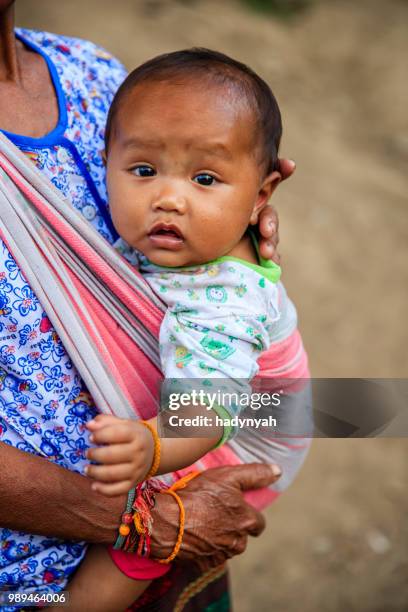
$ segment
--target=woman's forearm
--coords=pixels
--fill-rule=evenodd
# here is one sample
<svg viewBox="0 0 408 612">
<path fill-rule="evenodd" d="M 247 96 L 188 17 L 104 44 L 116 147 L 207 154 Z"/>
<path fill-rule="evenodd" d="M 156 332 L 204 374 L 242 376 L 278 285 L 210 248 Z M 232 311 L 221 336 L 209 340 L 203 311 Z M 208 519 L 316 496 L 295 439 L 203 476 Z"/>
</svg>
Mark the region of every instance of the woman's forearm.
<svg viewBox="0 0 408 612">
<path fill-rule="evenodd" d="M 91 490 L 90 479 L 56 465 L 45 459 L 18 450 L 0 442 L 0 526 L 32 533 L 69 539 L 109 544 L 113 542 L 122 511 L 125 505 L 125 496 L 108 498 Z"/>
<path fill-rule="evenodd" d="M 108 498 L 92 491 L 88 479 L 39 457 L 22 452 L 0 442 L 0 526 L 42 535 L 58 537 L 64 540 L 81 540 L 110 545 L 116 537 L 118 524 L 125 505 L 125 496 Z M 243 552 L 248 535 L 258 535 L 264 529 L 264 521 L 261 515 L 244 501 L 243 491 L 267 486 L 276 481 L 280 474 L 279 470 L 274 466 L 252 464 L 209 469 L 191 482 L 188 487 L 180 492 L 184 504 L 186 520 L 183 540 L 179 558 L 188 561 L 199 561 L 211 567 L 217 566 L 233 555 Z M 173 549 L 179 527 L 179 509 L 173 498 L 168 495 L 158 495 L 152 512 L 154 524 L 152 536 L 152 557 L 165 559 Z"/>
</svg>

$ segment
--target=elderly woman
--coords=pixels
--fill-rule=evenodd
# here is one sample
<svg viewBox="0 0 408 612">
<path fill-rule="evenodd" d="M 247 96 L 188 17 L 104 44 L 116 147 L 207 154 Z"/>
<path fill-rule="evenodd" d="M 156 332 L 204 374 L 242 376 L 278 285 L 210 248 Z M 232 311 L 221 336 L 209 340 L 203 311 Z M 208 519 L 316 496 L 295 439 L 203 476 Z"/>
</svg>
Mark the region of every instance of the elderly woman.
<svg viewBox="0 0 408 612">
<path fill-rule="evenodd" d="M 15 591 L 60 591 L 83 559 L 87 542 L 110 544 L 115 540 L 119 520 L 125 504 L 124 497 L 105 498 L 91 490 L 89 479 L 83 476 L 89 442 L 84 424 L 96 414 L 95 405 L 80 400 L 86 390 L 61 343 L 51 341 L 55 334 L 41 306 L 7 248 L 2 243 L 0 287 L 0 514 L 1 536 L 0 563 L 0 587 Z M 101 154 L 106 116 L 113 95 L 125 76 L 125 70 L 117 60 L 91 43 L 40 32 L 14 29 L 14 0 L 0 0 L 0 127 L 12 142 L 22 150 L 62 193 L 107 240 L 111 242 L 116 238 L 107 207 Z M 186 511 L 186 527 L 179 560 L 196 560 L 202 565 L 175 566 L 162 582 L 156 581 L 135 606 L 159 606 L 162 610 L 175 608 L 181 591 L 196 580 L 200 580 L 200 593 L 192 596 L 186 609 L 202 609 L 219 601 L 227 609 L 227 587 L 225 570 L 220 567 L 226 559 L 245 550 L 248 535 L 259 535 L 265 526 L 262 515 L 245 502 L 242 491 L 271 485 L 281 472 L 276 465 L 251 465 L 211 469 L 199 476 L 181 493 Z M 153 557 L 167 557 L 177 537 L 178 519 L 177 507 L 169 496 L 159 496 L 154 510 Z M 277 218 L 273 211 L 268 209 L 261 220 L 262 254 L 267 257 L 275 256 Z M 293 173 L 294 165 L 286 160 L 281 160 L 283 179 Z"/>
</svg>

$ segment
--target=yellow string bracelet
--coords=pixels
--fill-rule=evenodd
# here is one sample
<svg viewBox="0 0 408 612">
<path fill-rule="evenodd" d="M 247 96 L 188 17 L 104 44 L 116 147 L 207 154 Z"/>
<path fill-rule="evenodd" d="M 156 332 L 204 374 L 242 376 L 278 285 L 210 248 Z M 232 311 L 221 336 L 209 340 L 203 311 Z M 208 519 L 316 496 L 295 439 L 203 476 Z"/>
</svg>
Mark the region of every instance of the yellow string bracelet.
<svg viewBox="0 0 408 612">
<path fill-rule="evenodd" d="M 152 464 L 147 474 L 143 480 L 147 480 L 152 477 L 156 474 L 160 464 L 161 450 L 161 446 L 160 439 L 156 430 L 149 422 L 142 420 L 138 421 L 147 428 L 150 432 L 153 438 L 154 442 L 154 454 Z"/>
<path fill-rule="evenodd" d="M 146 529 L 142 524 L 142 522 L 140 516 L 138 512 L 135 512 L 133 519 L 134 523 L 136 529 L 139 534 L 144 534 L 146 533 Z"/>
<path fill-rule="evenodd" d="M 166 559 L 158 559 L 159 563 L 168 564 L 175 559 L 180 549 L 184 533 L 185 523 L 185 510 L 181 498 L 175 491 L 186 487 L 189 482 L 200 474 L 200 471 L 194 471 L 181 478 L 173 484 L 170 488 L 160 491 L 160 493 L 172 495 L 179 507 L 179 527 L 178 536 L 172 552 Z"/>
</svg>

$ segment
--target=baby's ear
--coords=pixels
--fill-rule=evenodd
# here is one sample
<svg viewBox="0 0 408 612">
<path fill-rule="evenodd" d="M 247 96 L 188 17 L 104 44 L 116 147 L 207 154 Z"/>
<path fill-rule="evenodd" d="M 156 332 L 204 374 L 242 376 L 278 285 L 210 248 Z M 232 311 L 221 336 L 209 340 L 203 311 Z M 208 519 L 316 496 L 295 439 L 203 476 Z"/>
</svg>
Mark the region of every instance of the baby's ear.
<svg viewBox="0 0 408 612">
<path fill-rule="evenodd" d="M 263 181 L 258 192 L 257 198 L 250 218 L 250 225 L 256 225 L 258 221 L 259 214 L 264 207 L 266 206 L 274 191 L 280 182 L 282 178 L 281 174 L 277 171 L 272 171 Z"/>
</svg>

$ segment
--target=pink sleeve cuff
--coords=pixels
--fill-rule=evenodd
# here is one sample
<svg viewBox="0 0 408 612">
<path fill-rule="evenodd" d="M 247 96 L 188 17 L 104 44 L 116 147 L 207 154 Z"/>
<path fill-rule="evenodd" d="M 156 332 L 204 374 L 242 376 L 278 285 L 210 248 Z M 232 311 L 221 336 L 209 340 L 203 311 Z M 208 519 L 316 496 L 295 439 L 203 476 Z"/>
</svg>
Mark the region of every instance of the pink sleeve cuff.
<svg viewBox="0 0 408 612">
<path fill-rule="evenodd" d="M 170 568 L 170 564 L 163 564 L 151 559 L 139 557 L 134 553 L 130 553 L 119 550 L 115 550 L 112 546 L 108 546 L 108 551 L 113 561 L 120 571 L 130 578 L 138 580 L 149 580 L 161 577 L 168 572 Z"/>
</svg>

